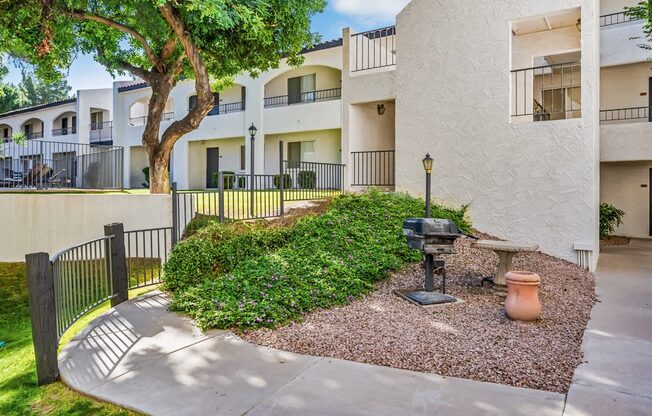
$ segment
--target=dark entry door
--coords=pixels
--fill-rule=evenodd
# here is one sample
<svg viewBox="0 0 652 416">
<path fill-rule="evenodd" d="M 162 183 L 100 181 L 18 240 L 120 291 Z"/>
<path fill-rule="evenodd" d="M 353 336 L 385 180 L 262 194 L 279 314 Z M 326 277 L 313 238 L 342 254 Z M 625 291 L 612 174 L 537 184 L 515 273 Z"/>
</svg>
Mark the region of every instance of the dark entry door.
<svg viewBox="0 0 652 416">
<path fill-rule="evenodd" d="M 61 134 L 63 135 L 67 135 L 68 133 L 68 118 L 63 118 L 61 121 Z"/>
<path fill-rule="evenodd" d="M 206 188 L 214 188 L 217 186 L 213 181 L 213 173 L 219 172 L 219 147 L 206 148 L 206 168 Z"/>
</svg>

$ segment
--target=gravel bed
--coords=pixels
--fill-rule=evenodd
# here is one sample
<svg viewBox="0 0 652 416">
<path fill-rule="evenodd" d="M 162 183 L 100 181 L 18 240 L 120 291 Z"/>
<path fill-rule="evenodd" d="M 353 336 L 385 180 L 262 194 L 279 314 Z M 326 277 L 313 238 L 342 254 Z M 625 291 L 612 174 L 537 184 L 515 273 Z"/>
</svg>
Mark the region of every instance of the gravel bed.
<svg viewBox="0 0 652 416">
<path fill-rule="evenodd" d="M 493 252 L 470 248 L 470 239 L 459 239 L 456 243 L 457 254 L 447 256 L 447 291 L 465 302 L 425 309 L 406 302 L 392 292 L 397 289 L 423 287 L 423 269 L 421 264 L 412 264 L 380 283 L 373 293 L 346 306 L 307 314 L 303 322 L 291 324 L 274 330 L 266 329 L 244 332 L 241 336 L 252 343 L 309 355 L 333 357 L 373 364 L 563 393 L 568 391 L 575 367 L 582 361 L 581 341 L 595 299 L 593 275 L 568 262 L 539 253 L 518 254 L 513 261 L 514 269 L 534 271 L 541 275 L 540 298 L 543 307 L 541 320 L 531 323 L 511 321 L 505 314 L 502 297 L 487 286 L 480 288 L 480 277 L 493 274 L 497 268 L 498 258 Z"/>
</svg>

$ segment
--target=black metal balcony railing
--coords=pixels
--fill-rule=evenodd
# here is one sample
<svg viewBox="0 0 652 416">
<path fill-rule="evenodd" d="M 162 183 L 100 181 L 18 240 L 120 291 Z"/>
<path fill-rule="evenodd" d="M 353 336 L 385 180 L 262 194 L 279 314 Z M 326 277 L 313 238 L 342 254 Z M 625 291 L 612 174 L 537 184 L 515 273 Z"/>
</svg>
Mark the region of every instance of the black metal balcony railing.
<svg viewBox="0 0 652 416">
<path fill-rule="evenodd" d="M 42 131 L 38 132 L 33 132 L 25 135 L 27 139 L 36 139 L 43 138 L 44 136 Z"/>
<path fill-rule="evenodd" d="M 52 131 L 52 135 L 55 136 L 63 136 L 71 134 L 76 134 L 76 128 L 74 127 L 70 127 L 72 128 L 68 128 L 54 129 Z"/>
<path fill-rule="evenodd" d="M 645 120 L 652 122 L 652 106 L 643 106 L 641 107 L 636 107 L 601 110 L 600 113 L 600 122 L 620 121 L 635 120 Z"/>
<path fill-rule="evenodd" d="M 395 150 L 385 150 L 383 151 L 361 151 L 351 152 L 352 160 L 352 186 L 395 186 Z"/>
<path fill-rule="evenodd" d="M 108 120 L 107 122 L 95 123 L 91 123 L 90 126 L 89 138 L 91 144 L 100 144 L 105 145 L 112 144 L 112 132 L 113 122 Z"/>
<path fill-rule="evenodd" d="M 511 117 L 532 116 L 533 121 L 540 121 L 555 120 L 581 117 L 581 64 L 574 62 L 520 69 L 511 71 L 512 108 Z"/>
<path fill-rule="evenodd" d="M 148 117 L 149 116 L 143 116 L 139 117 L 134 117 L 129 119 L 129 124 L 133 126 L 138 126 L 145 125 L 147 121 Z M 162 121 L 172 120 L 174 117 L 174 112 L 167 112 L 162 114 L 161 122 Z"/>
<path fill-rule="evenodd" d="M 629 15 L 624 11 L 620 12 L 600 16 L 600 27 L 605 27 L 640 20 Z"/>
<path fill-rule="evenodd" d="M 390 26 L 383 28 L 377 29 L 365 32 L 357 33 L 351 35 L 350 51 L 353 55 L 350 71 L 354 72 L 379 68 L 389 67 L 396 64 L 396 26 Z"/>
<path fill-rule="evenodd" d="M 213 108 L 208 114 L 208 116 L 211 116 L 223 114 L 227 114 L 237 112 L 241 112 L 245 110 L 245 102 L 231 102 L 233 103 L 220 104 L 217 108 L 213 107 Z M 192 110 L 193 106 L 187 110 L 189 111 Z"/>
<path fill-rule="evenodd" d="M 270 97 L 264 98 L 264 108 L 290 105 L 294 104 L 307 103 L 340 99 L 341 97 L 341 88 L 334 88 L 332 89 L 328 89 L 301 93 L 301 94 Z"/>
</svg>

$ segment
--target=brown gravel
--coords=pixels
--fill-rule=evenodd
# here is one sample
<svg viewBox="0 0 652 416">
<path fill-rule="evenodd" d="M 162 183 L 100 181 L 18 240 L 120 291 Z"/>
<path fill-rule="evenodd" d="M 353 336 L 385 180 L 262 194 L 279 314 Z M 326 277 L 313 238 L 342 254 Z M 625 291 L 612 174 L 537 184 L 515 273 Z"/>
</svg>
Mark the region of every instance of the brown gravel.
<svg viewBox="0 0 652 416">
<path fill-rule="evenodd" d="M 386 366 L 563 393 L 567 392 L 575 368 L 582 359 L 581 344 L 583 333 L 595 298 L 593 275 L 570 263 L 539 253 L 520 254 L 514 257 L 514 269 L 534 271 L 541 276 L 540 298 L 543 308 L 541 320 L 532 323 L 514 322 L 505 316 L 501 297 L 486 285 L 482 289 L 479 284 L 481 276 L 494 274 L 499 260 L 493 252 L 470 248 L 470 239 L 459 239 L 456 243 L 457 254 L 447 256 L 447 291 L 465 302 L 426 309 L 413 305 L 393 294 L 393 290 L 423 286 L 423 270 L 420 264 L 413 264 L 380 283 L 372 294 L 347 306 L 307 314 L 304 321 L 273 330 L 263 329 L 242 334 L 243 338 L 253 343 L 304 354 L 332 357 Z"/>
<path fill-rule="evenodd" d="M 603 247 L 609 246 L 628 245 L 630 244 L 631 239 L 627 237 L 617 236 L 609 236 L 604 239 L 600 241 L 600 246 Z"/>
</svg>

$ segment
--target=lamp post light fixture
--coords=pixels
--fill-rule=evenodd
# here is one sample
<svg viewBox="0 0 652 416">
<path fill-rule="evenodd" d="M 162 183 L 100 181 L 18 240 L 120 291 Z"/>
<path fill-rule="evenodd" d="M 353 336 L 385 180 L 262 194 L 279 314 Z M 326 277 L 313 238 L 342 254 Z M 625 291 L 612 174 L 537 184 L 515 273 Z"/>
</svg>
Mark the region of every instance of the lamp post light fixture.
<svg viewBox="0 0 652 416">
<path fill-rule="evenodd" d="M 425 157 L 422 161 L 424 169 L 426 173 L 426 185 L 425 206 L 425 218 L 430 218 L 431 204 L 431 177 L 433 160 L 428 152 Z"/>
<path fill-rule="evenodd" d="M 255 159 L 254 147 L 255 143 L 255 136 L 257 132 L 257 128 L 255 126 L 253 122 L 251 126 L 248 130 L 250 134 L 250 185 L 249 183 L 250 191 L 250 215 L 253 219 L 254 215 L 254 208 L 255 200 L 254 189 L 255 171 L 254 167 Z"/>
</svg>

